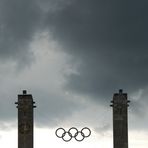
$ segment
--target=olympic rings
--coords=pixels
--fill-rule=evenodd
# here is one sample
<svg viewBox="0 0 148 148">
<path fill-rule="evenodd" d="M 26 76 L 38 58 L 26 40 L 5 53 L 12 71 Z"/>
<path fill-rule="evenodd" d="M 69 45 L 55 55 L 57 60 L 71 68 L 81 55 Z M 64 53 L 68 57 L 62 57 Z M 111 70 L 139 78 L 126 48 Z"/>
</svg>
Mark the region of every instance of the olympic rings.
<svg viewBox="0 0 148 148">
<path fill-rule="evenodd" d="M 64 128 L 59 127 L 61 128 L 58 128 L 55 132 L 55 133 L 58 138 L 62 138 L 65 142 L 69 142 L 72 138 L 75 138 L 75 140 L 80 142 L 84 140 L 84 138 L 86 138 L 90 136 L 91 134 L 91 130 L 87 127 L 82 128 L 81 131 L 78 131 L 78 129 L 74 127 L 70 128 L 67 132 Z"/>
</svg>

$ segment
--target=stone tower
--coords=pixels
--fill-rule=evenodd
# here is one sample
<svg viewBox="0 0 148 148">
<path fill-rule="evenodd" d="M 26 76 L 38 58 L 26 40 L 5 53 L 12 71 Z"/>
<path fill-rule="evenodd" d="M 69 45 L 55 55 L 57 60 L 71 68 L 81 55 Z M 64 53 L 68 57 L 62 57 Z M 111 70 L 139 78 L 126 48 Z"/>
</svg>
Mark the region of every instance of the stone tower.
<svg viewBox="0 0 148 148">
<path fill-rule="evenodd" d="M 35 108 L 34 104 L 33 99 L 31 94 L 27 94 L 27 91 L 25 90 L 23 90 L 23 94 L 18 95 L 18 102 L 15 102 L 16 105 L 17 103 L 18 113 L 18 148 L 33 148 L 33 108 Z"/>
<path fill-rule="evenodd" d="M 113 100 L 110 102 L 113 104 L 109 105 L 113 107 L 113 140 L 114 148 L 128 148 L 128 112 L 127 108 L 129 105 L 127 104 L 131 101 L 127 100 L 127 94 L 122 92 L 121 88 L 119 91 L 119 93 L 115 93 L 113 96 Z"/>
</svg>

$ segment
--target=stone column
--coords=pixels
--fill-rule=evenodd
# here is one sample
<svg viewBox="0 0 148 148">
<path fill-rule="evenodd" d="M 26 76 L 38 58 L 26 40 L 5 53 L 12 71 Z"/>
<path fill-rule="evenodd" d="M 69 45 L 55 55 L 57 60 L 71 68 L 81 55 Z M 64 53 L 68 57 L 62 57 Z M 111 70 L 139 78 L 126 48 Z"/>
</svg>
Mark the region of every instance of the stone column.
<svg viewBox="0 0 148 148">
<path fill-rule="evenodd" d="M 131 101 L 127 100 L 127 93 L 123 93 L 121 89 L 120 88 L 119 93 L 115 93 L 113 96 L 113 100 L 110 102 L 113 103 L 109 106 L 113 107 L 113 140 L 114 148 L 128 148 L 128 112 L 127 108 L 129 105 L 127 104 Z"/>
<path fill-rule="evenodd" d="M 18 102 L 15 102 L 16 105 L 17 103 L 18 113 L 18 148 L 33 148 L 33 119 L 34 121 L 33 112 L 33 108 L 35 108 L 34 104 L 33 99 L 31 94 L 27 94 L 27 91 L 25 90 L 23 90 L 23 94 L 19 94 L 18 97 Z"/>
</svg>

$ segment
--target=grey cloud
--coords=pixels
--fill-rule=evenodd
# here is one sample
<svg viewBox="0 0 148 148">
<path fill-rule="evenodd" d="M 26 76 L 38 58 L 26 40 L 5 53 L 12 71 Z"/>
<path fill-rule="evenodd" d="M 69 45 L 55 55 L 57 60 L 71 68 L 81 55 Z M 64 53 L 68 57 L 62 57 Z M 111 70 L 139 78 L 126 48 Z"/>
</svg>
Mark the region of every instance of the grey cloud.
<svg viewBox="0 0 148 148">
<path fill-rule="evenodd" d="M 20 61 L 19 64 L 23 64 L 28 63 L 32 60 L 33 54 L 31 53 L 29 45 L 33 39 L 34 34 L 38 27 L 39 27 L 41 18 L 41 9 L 40 11 L 38 4 L 37 6 L 37 1 L 33 0 L 24 0 L 26 1 L 20 0 L 11 0 L 13 1 L 5 0 L 1 0 L 0 3 L 0 59 L 3 60 L 10 60 Z"/>
<path fill-rule="evenodd" d="M 148 96 L 148 92 L 147 94 L 148 88 L 144 88 L 146 89 L 141 90 L 133 96 L 130 97 L 129 95 L 129 99 L 131 100 L 130 105 L 130 109 L 131 111 L 136 113 L 136 116 L 143 118 L 148 118 L 147 114 L 147 110 Z"/>
<path fill-rule="evenodd" d="M 132 93 L 140 89 L 145 89 L 147 85 L 147 81 L 148 69 L 147 70 L 148 56 L 147 48 L 148 46 L 147 40 L 148 28 L 147 30 L 148 23 L 147 16 L 148 12 L 147 8 L 148 2 L 143 0 L 139 2 L 138 0 L 133 1 L 133 0 L 126 1 L 120 0 L 113 1 L 105 0 L 101 1 L 95 0 L 73 0 L 69 3 L 65 0 L 46 1 L 28 0 L 14 0 L 10 1 L 6 0 L 0 0 L 0 59 L 5 60 L 12 59 L 18 61 L 19 64 L 24 64 L 32 60 L 32 56 L 29 46 L 36 32 L 41 31 L 48 30 L 53 39 L 58 42 L 61 48 L 67 53 L 73 56 L 72 62 L 76 63 L 80 63 L 77 69 L 78 73 L 74 73 L 64 76 L 67 81 L 66 89 L 73 92 L 87 95 L 91 98 L 104 102 L 105 100 L 109 105 L 109 102 L 112 98 L 112 94 L 120 88 L 123 88 L 128 93 Z M 48 123 L 51 126 L 68 117 L 73 113 L 75 109 L 79 109 L 79 102 L 67 101 L 63 96 L 52 94 L 47 94 L 43 91 L 44 87 L 42 84 L 43 89 L 31 92 L 34 97 L 37 93 L 35 100 L 38 107 L 35 114 L 38 124 L 44 125 Z M 15 116 L 14 114 L 16 110 L 14 105 L 7 105 L 11 102 L 3 102 L 0 109 L 1 111 L 1 120 L 9 119 Z M 5 95 L 1 95 L 1 98 L 8 100 L 7 92 Z M 7 86 L 15 87 L 14 83 L 9 82 Z M 132 121 L 137 121 L 137 117 L 132 116 Z M 139 107 L 139 103 L 132 103 L 136 106 L 135 108 Z M 147 98 L 143 96 L 143 102 L 146 102 Z M 6 104 L 9 109 L 9 111 L 5 108 Z M 20 85 L 13 89 L 19 89 Z M 15 98 L 13 102 L 11 99 L 12 104 L 16 101 Z M 140 126 L 147 126 L 144 123 Z M 33 87 L 37 87 L 34 84 Z M 10 99 L 13 96 L 9 96 Z"/>
<path fill-rule="evenodd" d="M 148 1 L 143 1 L 139 2 L 138 0 L 134 1 L 132 0 L 128 1 L 111 1 L 107 0 L 103 1 L 93 0 L 94 1 L 88 0 L 74 0 L 71 4 L 64 8 L 59 11 L 51 12 L 48 15 L 46 24 L 48 24 L 47 26 L 50 30 L 54 39 L 58 41 L 59 45 L 61 45 L 65 51 L 74 56 L 75 60 L 81 63 L 78 69 L 79 74 L 72 74 L 67 77 L 67 89 L 74 92 L 79 93 L 90 95 L 96 98 L 102 98 L 102 99 L 110 97 L 112 93 L 121 88 L 130 93 L 134 92 L 142 88 L 144 89 L 148 84 L 148 77 L 147 79 L 148 72 L 147 68 L 148 58 L 147 46 L 148 48 L 147 37 L 148 30 L 147 28 L 148 24 L 147 17 L 148 10 L 147 9 Z"/>
<path fill-rule="evenodd" d="M 81 109 L 81 104 L 75 101 L 67 99 L 66 96 L 63 96 L 59 94 L 58 95 L 54 94 L 52 94 L 52 92 L 49 94 L 46 92 L 40 90 L 36 92 L 34 96 L 37 96 L 35 100 L 36 102 L 37 107 L 35 110 L 35 118 L 36 124 L 37 126 L 48 127 L 53 127 L 58 126 L 60 125 L 62 121 L 67 120 L 67 118 L 71 117 L 73 113 L 77 110 L 77 111 Z"/>
<path fill-rule="evenodd" d="M 59 94 L 55 94 L 51 92 L 47 92 L 42 90 L 38 90 L 37 88 L 31 88 L 35 90 L 32 93 L 33 98 L 36 103 L 34 104 L 38 107 L 34 109 L 34 115 L 35 125 L 39 127 L 46 127 L 50 128 L 55 126 L 59 126 L 60 124 L 63 120 L 68 120 L 66 119 L 72 116 L 72 115 L 75 111 L 79 111 L 81 108 L 82 107 L 81 104 L 76 101 L 67 99 L 66 96 Z M 15 104 L 13 103 L 17 101 L 17 94 L 11 94 L 12 96 L 1 95 L 1 98 L 3 98 L 3 101 L 2 99 L 0 100 L 1 104 L 0 111 L 0 130 L 9 130 L 17 127 L 17 109 Z M 13 96 L 13 100 L 12 98 Z"/>
<path fill-rule="evenodd" d="M 111 128 L 110 124 L 106 124 L 100 127 L 97 127 L 94 129 L 95 131 L 96 132 L 102 136 L 104 136 L 105 135 L 107 131 L 111 130 Z"/>
<path fill-rule="evenodd" d="M 8 131 L 11 130 L 12 126 L 13 128 L 16 127 L 16 124 L 10 122 L 8 123 L 4 122 L 6 123 L 3 122 L 0 122 L 0 130 Z M 0 137 L 1 139 L 1 134 Z"/>
<path fill-rule="evenodd" d="M 18 73 L 14 70 L 9 62 L 6 67 L 2 67 L 5 72 L 0 74 L 0 80 L 1 84 L 0 89 L 0 129 L 7 130 L 3 126 L 5 125 L 11 128 L 16 128 L 16 126 L 12 126 L 7 124 L 8 123 L 16 122 L 13 124 L 17 125 L 17 109 L 15 104 L 13 103 L 17 101 L 17 94 L 21 94 L 23 89 L 27 89 L 29 94 L 32 94 L 37 107 L 34 111 L 35 117 L 34 116 L 35 121 L 35 125 L 43 127 L 45 126 L 49 128 L 55 126 L 59 125 L 63 121 L 70 117 L 75 111 L 79 111 L 81 104 L 78 100 L 73 99 L 73 96 L 70 96 L 62 90 L 62 86 L 63 78 L 60 70 L 65 68 L 64 62 L 65 63 L 66 56 L 53 51 L 49 51 L 47 50 L 49 55 L 44 56 L 42 55 L 44 52 L 47 53 L 46 51 L 40 51 L 37 56 L 37 63 L 33 63 L 31 67 L 22 71 Z"/>
<path fill-rule="evenodd" d="M 86 0 L 72 0 L 69 2 L 65 0 L 55 1 L 52 0 L 48 1 L 31 0 L 21 1 L 15 0 L 11 1 L 5 0 L 0 1 L 0 21 L 1 19 L 0 28 L 1 35 L 0 38 L 0 58 L 4 60 L 12 59 L 18 61 L 19 64 L 25 64 L 30 62 L 33 58 L 33 53 L 31 53 L 29 46 L 36 32 L 44 30 L 43 26 L 50 31 L 50 33 L 53 37 L 65 51 L 74 56 L 75 61 L 80 62 L 78 69 L 79 74 L 72 74 L 66 77 L 67 81 L 67 88 L 72 91 L 97 97 L 106 98 L 110 96 L 117 89 L 122 88 L 129 92 L 134 92 L 141 88 L 145 88 L 147 85 L 147 73 L 148 75 L 147 66 L 148 61 L 147 46 L 147 27 L 148 23 L 147 18 L 147 7 L 148 3 L 145 1 L 135 1 L 131 0 L 127 2 L 125 1 L 114 1 L 114 2 L 107 0 L 103 1 L 93 0 L 94 1 Z"/>
</svg>

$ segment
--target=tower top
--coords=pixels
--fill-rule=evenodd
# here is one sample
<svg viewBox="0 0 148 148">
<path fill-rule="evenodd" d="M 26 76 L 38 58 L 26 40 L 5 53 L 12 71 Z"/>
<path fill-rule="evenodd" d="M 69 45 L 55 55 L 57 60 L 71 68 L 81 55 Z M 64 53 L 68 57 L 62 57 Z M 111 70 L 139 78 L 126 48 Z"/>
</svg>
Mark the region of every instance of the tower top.
<svg viewBox="0 0 148 148">
<path fill-rule="evenodd" d="M 123 92 L 123 90 L 121 89 L 119 89 L 119 94 L 122 94 Z"/>
<path fill-rule="evenodd" d="M 27 94 L 27 90 L 23 90 L 23 95 L 26 95 Z"/>
<path fill-rule="evenodd" d="M 18 102 L 16 102 L 14 103 L 18 105 L 17 108 L 21 105 L 25 103 L 22 103 L 28 101 L 27 102 L 29 103 L 30 101 L 30 103 L 34 109 L 36 106 L 32 105 L 36 103 L 33 101 L 33 99 L 32 94 L 27 94 L 27 90 L 23 90 L 22 93 L 23 94 L 18 94 Z M 19 103 L 20 101 L 21 103 Z"/>
<path fill-rule="evenodd" d="M 129 104 L 130 102 L 131 101 L 127 100 L 128 95 L 127 97 L 127 93 L 123 93 L 123 90 L 121 89 L 119 89 L 119 92 L 114 94 L 113 96 L 113 100 L 111 101 L 111 105 L 109 106 L 114 107 L 115 107 L 114 104 L 127 104 L 125 105 L 129 106 L 128 102 Z"/>
<path fill-rule="evenodd" d="M 124 94 L 123 89 L 119 89 L 119 92 L 118 93 L 114 93 L 114 97 L 121 96 L 126 96 L 127 98 L 127 93 L 125 93 Z"/>
</svg>

